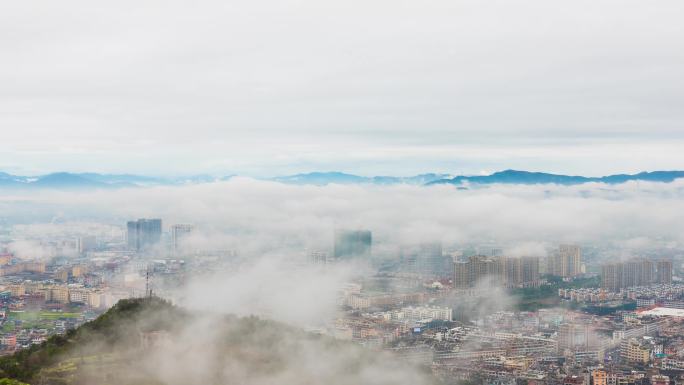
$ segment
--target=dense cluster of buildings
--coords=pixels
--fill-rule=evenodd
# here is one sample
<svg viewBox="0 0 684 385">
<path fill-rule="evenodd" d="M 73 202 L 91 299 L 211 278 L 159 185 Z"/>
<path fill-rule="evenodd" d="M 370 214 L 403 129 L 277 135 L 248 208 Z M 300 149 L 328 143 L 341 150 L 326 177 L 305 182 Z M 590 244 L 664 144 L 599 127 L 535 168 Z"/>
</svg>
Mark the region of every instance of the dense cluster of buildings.
<svg viewBox="0 0 684 385">
<path fill-rule="evenodd" d="M 542 384 L 584 385 L 603 384 L 653 384 L 653 380 L 669 383 L 670 379 L 681 379 L 683 367 L 679 358 L 684 354 L 684 342 L 681 337 L 671 338 L 684 330 L 681 318 L 644 316 L 622 317 L 618 316 L 598 317 L 557 309 L 556 310 L 520 313 L 496 313 L 487 317 L 477 326 L 457 326 L 425 331 L 404 348 L 405 352 L 414 349 L 416 357 L 424 357 L 426 346 L 433 355 L 427 359 L 435 373 L 448 383 L 457 383 L 464 380 L 497 383 L 515 384 L 522 380 Z"/>
<path fill-rule="evenodd" d="M 41 282 L 26 282 L 22 283 L 7 285 L 1 289 L 0 296 L 8 293 L 11 298 L 25 300 L 24 304 L 29 307 L 38 305 L 40 306 L 46 303 L 65 304 L 73 303 L 86 305 L 92 309 L 104 309 L 113 305 L 116 297 L 110 293 L 100 288 L 94 287 L 87 287 L 77 284 L 53 284 Z"/>
<path fill-rule="evenodd" d="M 439 241 L 402 245 L 390 261 L 373 254 L 386 248 L 373 246 L 373 234 L 367 230 L 335 230 L 330 247 L 306 250 L 301 261 L 322 270 L 350 262 L 367 264 L 379 274 L 354 277 L 339 290 L 336 316 L 311 330 L 392 352 L 399 359 L 426 365 L 448 385 L 466 381 L 498 385 L 546 384 L 569 385 L 667 385 L 684 377 L 684 285 L 673 281 L 673 259 L 643 258 L 602 265 L 600 278 L 589 274 L 579 245 L 562 245 L 542 256 L 507 256 L 499 247 L 479 248 L 473 253 L 443 246 Z M 240 260 L 237 251 L 197 251 L 192 243 L 195 226 L 175 223 L 164 232 L 161 219 L 140 219 L 128 222 L 118 240 L 79 235 L 73 245 L 78 255 L 63 259 L 60 252 L 40 260 L 25 260 L 9 253 L 0 256 L 0 348 L 5 354 L 41 342 L 97 316 L 120 298 L 158 293 L 165 296 L 167 288 L 178 288 L 190 275 L 239 268 Z M 529 311 L 518 311 L 509 292 L 519 293 L 551 293 L 551 309 L 542 304 Z M 635 306 L 599 313 L 586 310 L 588 306 L 629 303 Z"/>
<path fill-rule="evenodd" d="M 563 245 L 546 257 L 511 257 L 497 251 L 490 254 L 447 255 L 437 243 L 402 248 L 396 273 L 388 275 L 406 283 L 387 285 L 394 288 L 386 292 L 369 291 L 361 284 L 349 284 L 339 302 L 345 311 L 330 327 L 330 335 L 390 350 L 400 359 L 429 366 L 447 384 L 458 384 L 464 381 L 486 384 L 631 385 L 669 384 L 684 380 L 684 337 L 673 337 L 679 333 L 684 335 L 684 284 L 673 283 L 673 262 L 665 259 L 632 260 L 621 263 L 621 286 L 611 291 L 595 275 L 587 275 L 581 249 L 573 245 Z M 491 287 L 522 288 L 518 292 L 534 292 L 555 282 L 562 285 L 553 291 L 561 298 L 560 307 L 530 311 L 492 311 L 491 303 L 497 301 Z M 606 312 L 590 311 L 584 306 L 605 306 Z M 310 261 L 323 260 L 328 255 L 311 253 Z M 439 272 L 446 267 L 452 270 L 449 279 Z M 416 277 L 425 284 L 415 284 Z M 593 281 L 593 286 L 580 286 Z"/>
<path fill-rule="evenodd" d="M 454 263 L 453 286 L 458 289 L 467 289 L 475 287 L 480 283 L 489 280 L 493 280 L 508 287 L 516 287 L 537 286 L 540 280 L 539 267 L 539 257 L 515 257 L 495 256 L 491 257 L 485 256 L 472 256 L 466 261 Z"/>
<path fill-rule="evenodd" d="M 493 280 L 499 285 L 511 288 L 520 287 L 532 287 L 539 286 L 542 282 L 541 278 L 542 273 L 567 279 L 571 279 L 583 274 L 582 252 L 579 246 L 573 245 L 561 245 L 558 249 L 545 258 L 534 256 L 513 257 L 501 255 L 493 255 L 489 256 L 477 255 L 471 256 L 465 260 L 453 262 L 453 286 L 458 289 L 468 289 L 477 287 L 478 283 L 489 280 Z"/>
<path fill-rule="evenodd" d="M 52 335 L 61 334 L 95 317 L 113 305 L 121 298 L 144 295 L 152 291 L 152 287 L 160 288 L 169 284 L 177 285 L 184 278 L 185 262 L 174 257 L 193 233 L 194 227 L 189 225 L 175 225 L 171 227 L 169 237 L 164 238 L 161 219 L 141 219 L 126 223 L 123 235 L 107 234 L 96 236 L 81 234 L 72 238 L 42 238 L 25 241 L 39 244 L 38 249 L 45 250 L 45 254 L 38 259 L 27 259 L 6 250 L 6 244 L 11 244 L 13 239 L 0 241 L 0 354 L 7 354 L 19 349 L 43 342 Z M 171 240 L 166 257 L 160 259 L 151 258 L 165 248 L 164 240 Z M 196 265 L 203 266 L 203 256 Z"/>
<path fill-rule="evenodd" d="M 638 308 L 660 305 L 665 307 L 678 308 L 684 304 L 684 302 L 675 299 L 684 295 L 684 284 L 678 283 L 672 284 L 654 284 L 646 286 L 638 286 L 623 288 L 618 291 L 609 291 L 603 288 L 562 288 L 558 289 L 558 294 L 560 298 L 579 303 L 586 302 L 597 303 L 624 300 L 633 300 Z"/>
<path fill-rule="evenodd" d="M 624 288 L 649 285 L 655 283 L 664 284 L 668 284 L 672 282 L 672 272 L 673 268 L 672 261 L 668 260 L 660 260 L 654 261 L 647 259 L 634 259 L 629 261 L 603 264 L 601 273 L 602 285 L 605 290 L 616 292 Z"/>
</svg>

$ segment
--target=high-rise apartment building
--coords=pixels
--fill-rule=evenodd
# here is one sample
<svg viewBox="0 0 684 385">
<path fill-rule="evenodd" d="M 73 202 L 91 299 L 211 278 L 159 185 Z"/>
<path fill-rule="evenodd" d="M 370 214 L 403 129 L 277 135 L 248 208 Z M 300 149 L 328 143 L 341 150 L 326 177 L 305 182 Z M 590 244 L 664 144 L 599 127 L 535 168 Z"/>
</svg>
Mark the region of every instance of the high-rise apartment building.
<svg viewBox="0 0 684 385">
<path fill-rule="evenodd" d="M 558 252 L 550 256 L 547 265 L 547 272 L 550 274 L 567 278 L 575 277 L 582 274 L 582 265 L 581 250 L 579 246 L 573 245 L 560 245 Z"/>
<path fill-rule="evenodd" d="M 514 287 L 533 285 L 537 284 L 539 280 L 539 257 L 498 257 L 474 256 L 463 262 L 455 262 L 453 279 L 454 287 L 462 289 L 475 287 L 480 281 L 486 278 L 494 279 L 503 286 Z"/>
<path fill-rule="evenodd" d="M 538 281 L 539 277 L 539 259 L 536 257 L 520 257 L 518 258 L 503 258 L 503 264 L 505 271 L 504 275 L 502 276 L 503 280 L 507 286 L 512 287 L 520 286 L 528 282 Z"/>
<path fill-rule="evenodd" d="M 660 282 L 660 276 L 656 276 L 656 266 L 651 260 L 645 259 L 633 259 L 628 261 L 604 264 L 602 267 L 602 287 L 608 291 L 617 292 L 624 288 L 639 286 L 646 286 L 656 282 Z M 667 267 L 663 265 L 663 271 L 667 271 Z M 671 279 L 671 264 L 670 266 L 670 281 Z"/>
<path fill-rule="evenodd" d="M 405 246 L 401 248 L 400 254 L 400 258 L 403 270 L 424 276 L 430 276 L 434 277 L 443 276 L 450 277 L 447 261 L 452 258 L 445 258 L 443 254 L 442 246 L 440 242 L 431 242 L 418 245 Z"/>
<path fill-rule="evenodd" d="M 616 292 L 624 287 L 623 278 L 623 263 L 612 263 L 610 264 L 604 264 L 602 267 L 602 287 L 607 290 L 612 292 Z"/>
<path fill-rule="evenodd" d="M 475 286 L 486 278 L 499 278 L 503 275 L 504 267 L 501 258 L 488 257 L 481 255 L 478 255 L 468 258 L 468 261 L 454 263 L 454 287 L 461 289 L 467 289 Z"/>
<path fill-rule="evenodd" d="M 361 258 L 367 259 L 371 257 L 372 239 L 372 235 L 370 231 L 366 230 L 351 231 L 347 230 L 340 230 L 335 233 L 334 248 L 334 256 L 336 259 Z"/>
<path fill-rule="evenodd" d="M 95 249 L 97 246 L 97 241 L 95 237 L 93 236 L 82 236 L 78 238 L 77 246 L 79 254 L 82 254 Z"/>
<path fill-rule="evenodd" d="M 328 257 L 328 253 L 324 251 L 320 250 L 313 250 L 308 253 L 309 261 L 311 264 L 320 265 L 324 265 L 327 263 Z"/>
<path fill-rule="evenodd" d="M 172 247 L 175 253 L 182 249 L 183 244 L 187 239 L 194 231 L 194 226 L 189 224 L 174 224 L 171 228 Z"/>
<path fill-rule="evenodd" d="M 454 288 L 463 289 L 470 288 L 471 284 L 469 276 L 469 263 L 462 261 L 455 261 L 454 265 L 453 284 Z"/>
<path fill-rule="evenodd" d="M 138 221 L 128 221 L 127 224 L 126 242 L 127 240 L 128 249 L 133 250 L 138 250 L 139 246 L 138 234 L 139 232 L 139 226 Z"/>
<path fill-rule="evenodd" d="M 629 287 L 649 285 L 649 284 L 653 283 L 654 277 L 654 266 L 652 261 L 644 259 L 635 259 L 623 263 L 623 287 Z"/>
<path fill-rule="evenodd" d="M 656 262 L 657 273 L 657 282 L 663 284 L 667 284 L 672 283 L 672 272 L 673 268 L 672 261 L 668 260 L 660 260 Z"/>
<path fill-rule="evenodd" d="M 161 219 L 139 219 L 136 221 L 129 221 L 127 224 L 127 242 L 129 249 L 139 251 L 146 249 L 159 243 L 161 238 L 161 233 L 162 223 Z"/>
<path fill-rule="evenodd" d="M 591 343 L 593 335 L 591 328 L 588 324 L 584 324 L 564 323 L 559 326 L 558 335 L 558 348 L 561 352 L 566 349 L 574 350 L 577 349 L 587 349 Z"/>
</svg>

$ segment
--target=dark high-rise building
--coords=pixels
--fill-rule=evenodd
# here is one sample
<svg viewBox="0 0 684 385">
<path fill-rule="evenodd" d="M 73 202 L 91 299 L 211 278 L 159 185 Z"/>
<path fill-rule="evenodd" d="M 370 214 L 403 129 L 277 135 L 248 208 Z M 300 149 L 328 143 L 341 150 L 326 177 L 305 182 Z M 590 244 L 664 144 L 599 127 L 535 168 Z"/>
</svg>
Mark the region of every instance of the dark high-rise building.
<svg viewBox="0 0 684 385">
<path fill-rule="evenodd" d="M 372 235 L 370 231 L 366 230 L 351 231 L 347 230 L 340 230 L 335 233 L 334 248 L 334 257 L 338 259 L 357 258 L 355 257 L 368 258 L 371 256 L 372 240 Z"/>
<path fill-rule="evenodd" d="M 162 224 L 161 219 L 140 219 L 136 221 L 129 221 L 127 224 L 127 241 L 129 249 L 139 251 L 146 249 L 159 243 L 161 238 L 161 232 Z"/>
<path fill-rule="evenodd" d="M 139 235 L 139 225 L 138 221 L 127 221 L 127 241 L 128 249 L 133 250 L 138 250 L 139 248 L 138 233 Z"/>
<path fill-rule="evenodd" d="M 657 282 L 663 284 L 672 283 L 672 272 L 673 268 L 672 261 L 668 260 L 660 260 L 656 262 L 657 270 Z"/>
</svg>

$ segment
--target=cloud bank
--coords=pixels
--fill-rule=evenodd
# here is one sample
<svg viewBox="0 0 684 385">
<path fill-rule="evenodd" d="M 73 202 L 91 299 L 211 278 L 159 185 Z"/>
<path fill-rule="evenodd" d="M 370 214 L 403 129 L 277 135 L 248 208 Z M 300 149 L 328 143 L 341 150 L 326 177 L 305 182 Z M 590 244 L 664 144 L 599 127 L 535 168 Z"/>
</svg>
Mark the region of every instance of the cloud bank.
<svg viewBox="0 0 684 385">
<path fill-rule="evenodd" d="M 192 223 L 199 229 L 194 244 L 208 248 L 232 248 L 253 255 L 309 249 L 330 249 L 335 229 L 367 229 L 372 230 L 377 253 L 392 253 L 392 245 L 441 240 L 446 245 L 488 242 L 506 246 L 515 254 L 523 253 L 518 248 L 539 249 L 538 242 L 613 243 L 640 248 L 652 242 L 668 242 L 681 245 L 684 240 L 684 225 L 679 215 L 684 209 L 684 182 L 662 183 L 627 183 L 619 185 L 590 184 L 578 186 L 557 186 L 553 185 L 521 186 L 497 185 L 460 191 L 451 186 L 362 186 L 354 185 L 296 186 L 236 177 L 232 181 L 190 186 L 84 192 L 38 192 L 20 196 L 3 195 L 0 199 L 6 221 L 24 218 L 27 205 L 36 205 L 31 214 L 34 222 L 53 220 L 57 215 L 64 222 L 103 221 L 111 225 L 123 225 L 126 220 L 142 217 L 161 217 L 166 227 L 176 223 Z"/>
</svg>

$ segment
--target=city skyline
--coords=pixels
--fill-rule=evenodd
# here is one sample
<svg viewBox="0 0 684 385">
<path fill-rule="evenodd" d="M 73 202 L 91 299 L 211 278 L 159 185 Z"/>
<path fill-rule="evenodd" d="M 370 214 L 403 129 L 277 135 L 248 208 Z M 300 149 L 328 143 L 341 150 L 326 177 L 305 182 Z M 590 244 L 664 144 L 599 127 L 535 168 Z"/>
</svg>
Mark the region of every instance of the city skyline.
<svg viewBox="0 0 684 385">
<path fill-rule="evenodd" d="M 281 384 L 342 385 L 684 385 L 684 76 L 683 0 L 597 0 L 377 0 L 147 1 L 27 0 L 0 5 L 0 385 Z"/>
</svg>

